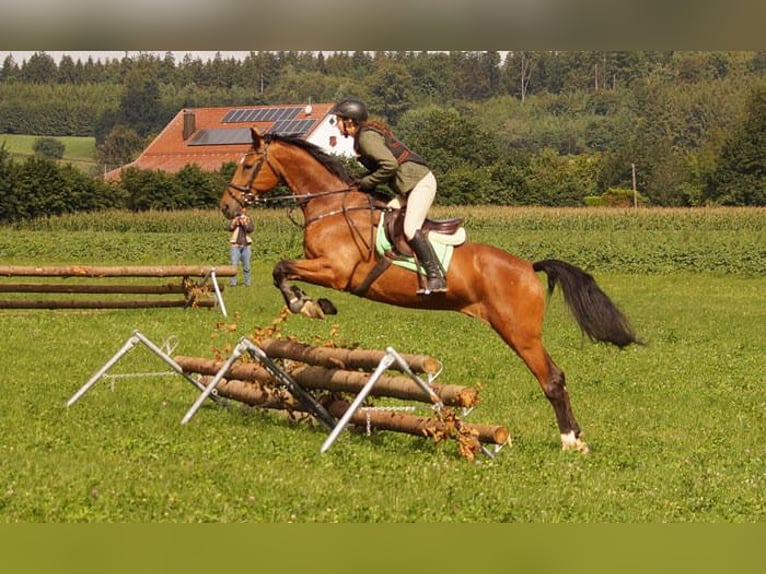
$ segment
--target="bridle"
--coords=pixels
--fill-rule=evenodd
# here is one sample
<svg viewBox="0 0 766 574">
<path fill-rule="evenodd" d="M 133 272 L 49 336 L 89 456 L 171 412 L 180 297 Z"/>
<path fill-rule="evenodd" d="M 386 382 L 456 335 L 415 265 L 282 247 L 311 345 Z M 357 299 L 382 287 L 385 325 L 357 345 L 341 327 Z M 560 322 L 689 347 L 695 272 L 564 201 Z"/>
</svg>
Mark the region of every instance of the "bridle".
<svg viewBox="0 0 766 574">
<path fill-rule="evenodd" d="M 335 190 L 307 193 L 300 195 L 292 193 L 283 197 L 272 197 L 269 201 L 253 193 L 252 189 L 254 181 L 258 176 L 265 163 L 277 180 L 277 185 L 281 184 L 289 187 L 282 173 L 273 165 L 269 159 L 268 151 L 270 142 L 267 138 L 264 143 L 264 151 L 260 153 L 256 151 L 251 151 L 244 154 L 241 163 L 245 163 L 245 158 L 252 155 L 260 156 L 252 169 L 252 173 L 245 185 L 229 183 L 226 190 L 230 197 L 236 201 L 240 207 L 248 207 L 256 203 L 266 204 L 270 201 L 277 201 L 286 200 L 297 201 L 298 206 L 302 206 L 311 200 L 323 196 L 349 192 L 358 189 L 354 187 L 347 187 Z M 240 193 L 241 197 L 233 193 L 232 189 Z"/>
<path fill-rule="evenodd" d="M 268 156 L 268 142 L 264 144 L 264 152 L 261 154 L 255 151 L 247 152 L 242 158 L 241 163 L 244 163 L 246 158 L 251 155 L 259 155 L 257 162 L 252 169 L 252 172 L 246 185 L 235 184 L 230 182 L 227 187 L 227 192 L 232 199 L 239 204 L 241 208 L 249 207 L 255 203 L 259 202 L 259 198 L 253 193 L 252 188 L 254 182 L 265 163 L 276 177 L 279 183 L 285 183 L 282 175 L 270 162 Z M 240 192 L 241 196 L 234 194 L 232 189 Z"/>
<path fill-rule="evenodd" d="M 278 183 L 289 187 L 283 175 L 269 160 L 268 151 L 270 141 L 265 140 L 263 153 L 252 151 L 245 153 L 240 163 L 244 163 L 248 156 L 257 155 L 259 156 L 245 185 L 229 183 L 226 190 L 229 195 L 242 209 L 257 203 L 267 204 L 269 201 L 253 193 L 252 188 L 254 182 L 264 165 L 268 167 L 276 178 Z M 373 212 L 384 209 L 375 205 L 370 197 L 368 205 L 348 207 L 344 205 L 339 209 L 324 213 L 304 221 L 301 226 L 290 214 L 289 219 L 295 224 L 304 229 L 314 222 L 336 215 L 343 215 L 356 235 L 361 236 L 355 225 L 348 217 L 349 212 L 361 210 Z M 271 198 L 271 202 L 286 199 L 297 201 L 297 205 L 301 207 L 313 199 L 329 195 L 346 194 L 350 191 L 356 191 L 357 187 L 347 187 L 342 189 L 309 193 L 298 195 L 293 194 L 283 197 Z M 373 236 L 368 241 L 363 240 L 371 253 L 373 242 Z M 371 226 L 371 235 L 374 234 L 374 226 Z M 239 194 L 235 194 L 232 190 L 236 190 Z"/>
</svg>

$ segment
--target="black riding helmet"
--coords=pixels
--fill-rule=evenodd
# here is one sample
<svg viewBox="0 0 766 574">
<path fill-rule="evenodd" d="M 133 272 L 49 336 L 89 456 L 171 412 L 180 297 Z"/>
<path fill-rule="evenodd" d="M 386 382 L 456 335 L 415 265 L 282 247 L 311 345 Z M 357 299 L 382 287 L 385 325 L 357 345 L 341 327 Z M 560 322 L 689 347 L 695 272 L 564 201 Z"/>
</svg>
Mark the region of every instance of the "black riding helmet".
<svg viewBox="0 0 766 574">
<path fill-rule="evenodd" d="M 331 112 L 341 117 L 353 119 L 358 122 L 366 121 L 368 117 L 368 111 L 366 105 L 361 100 L 349 98 L 343 100 L 335 105 Z"/>
</svg>

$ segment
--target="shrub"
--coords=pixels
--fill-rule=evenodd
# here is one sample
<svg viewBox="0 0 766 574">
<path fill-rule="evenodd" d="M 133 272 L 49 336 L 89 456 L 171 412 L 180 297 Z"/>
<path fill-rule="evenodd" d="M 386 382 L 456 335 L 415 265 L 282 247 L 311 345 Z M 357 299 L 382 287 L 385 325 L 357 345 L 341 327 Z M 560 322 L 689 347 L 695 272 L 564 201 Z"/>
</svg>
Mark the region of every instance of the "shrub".
<svg viewBox="0 0 766 574">
<path fill-rule="evenodd" d="M 65 145 L 57 139 L 53 137 L 44 136 L 36 139 L 33 144 L 33 150 L 36 156 L 41 158 L 57 160 L 63 158 L 65 150 Z"/>
<path fill-rule="evenodd" d="M 634 191 L 630 189 L 609 187 L 606 192 L 599 196 L 589 196 L 585 198 L 585 205 L 595 207 L 631 207 L 635 204 L 639 206 L 645 205 L 646 200 L 640 193 L 636 192 L 634 198 Z"/>
</svg>

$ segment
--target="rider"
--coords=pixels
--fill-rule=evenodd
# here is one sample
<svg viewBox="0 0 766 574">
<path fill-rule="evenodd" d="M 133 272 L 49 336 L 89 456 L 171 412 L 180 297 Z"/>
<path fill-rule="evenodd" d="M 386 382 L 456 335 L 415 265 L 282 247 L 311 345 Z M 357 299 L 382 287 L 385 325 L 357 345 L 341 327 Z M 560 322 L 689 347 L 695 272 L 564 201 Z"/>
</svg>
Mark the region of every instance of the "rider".
<svg viewBox="0 0 766 574">
<path fill-rule="evenodd" d="M 381 122 L 368 120 L 368 109 L 361 100 L 349 98 L 337 103 L 331 112 L 336 115 L 338 128 L 344 137 L 353 137 L 358 160 L 367 168 L 369 172 L 355 182 L 361 190 L 373 190 L 378 184 L 389 184 L 394 191 L 405 198 L 407 207 L 404 220 L 404 235 L 426 273 L 426 284 L 424 289 L 417 290 L 419 294 L 446 292 L 447 286 L 443 271 L 431 244 L 423 234 L 421 228 L 435 197 L 437 186 L 436 179 L 424 160 L 395 137 L 388 126 Z"/>
</svg>

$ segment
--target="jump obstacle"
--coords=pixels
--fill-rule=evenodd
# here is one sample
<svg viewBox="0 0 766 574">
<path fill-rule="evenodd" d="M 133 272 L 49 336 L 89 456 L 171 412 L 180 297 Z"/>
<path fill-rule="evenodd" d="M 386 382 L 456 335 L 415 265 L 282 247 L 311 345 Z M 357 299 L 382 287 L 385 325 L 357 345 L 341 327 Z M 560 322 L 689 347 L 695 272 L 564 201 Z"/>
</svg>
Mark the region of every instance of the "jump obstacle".
<svg viewBox="0 0 766 574">
<path fill-rule="evenodd" d="M 53 278 L 59 282 L 21 283 L 11 283 L 0 281 L 0 293 L 17 294 L 67 294 L 76 296 L 68 298 L 45 298 L 31 299 L 22 297 L 0 300 L 0 309 L 101 309 L 179 307 L 213 307 L 218 305 L 223 315 L 227 315 L 221 292 L 224 287 L 217 282 L 217 277 L 231 277 L 237 275 L 237 268 L 233 266 L 190 266 L 184 265 L 160 266 L 25 266 L 1 265 L 0 277 L 38 277 Z M 175 278 L 174 283 L 152 284 L 116 283 L 104 280 L 104 278 Z M 109 294 L 109 298 L 95 299 L 91 297 L 96 294 Z M 88 281 L 62 281 L 72 278 L 84 278 Z M 142 295 L 142 298 L 126 298 L 122 295 Z M 177 295 L 167 299 L 166 295 Z"/>
<path fill-rule="evenodd" d="M 216 360 L 178 355 L 171 357 L 175 347 L 167 342 L 160 347 L 136 330 L 122 348 L 68 400 L 67 408 L 75 403 L 102 378 L 121 376 L 107 373 L 125 354 L 141 343 L 172 368 L 171 374 L 180 375 L 201 392 L 180 422 L 186 425 L 207 399 L 228 407 L 227 399 L 258 408 L 307 413 L 330 433 L 319 451 L 325 453 L 349 425 L 370 433 L 374 430 L 394 431 L 424 437 L 450 437 L 469 444 L 470 449 L 492 457 L 510 440 L 507 428 L 499 425 L 469 423 L 464 420 L 479 402 L 478 392 L 472 387 L 435 383 L 443 367 L 438 360 L 425 355 L 401 354 L 389 346 L 385 351 L 316 347 L 288 340 L 266 340 L 256 345 L 246 337 L 242 337 L 226 360 Z M 405 405 L 371 406 L 369 397 L 406 400 L 417 405 Z M 445 417 L 446 407 L 453 407 L 461 414 Z M 412 414 L 418 409 L 431 411 L 428 415 Z M 253 361 L 238 361 L 247 354 Z M 351 402 L 342 397 L 356 395 Z M 141 372 L 123 376 L 142 376 Z M 144 373 L 151 376 L 164 373 Z"/>
</svg>

